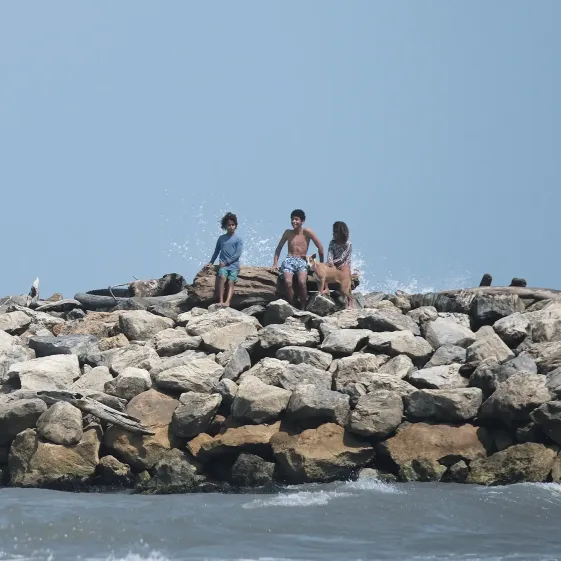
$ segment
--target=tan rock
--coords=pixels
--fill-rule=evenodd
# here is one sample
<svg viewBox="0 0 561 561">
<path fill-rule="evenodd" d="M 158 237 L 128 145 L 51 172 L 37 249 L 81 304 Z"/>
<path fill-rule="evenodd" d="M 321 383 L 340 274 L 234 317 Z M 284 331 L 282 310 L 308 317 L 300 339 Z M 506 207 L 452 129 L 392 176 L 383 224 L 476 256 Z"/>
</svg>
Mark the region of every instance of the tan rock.
<svg viewBox="0 0 561 561">
<path fill-rule="evenodd" d="M 121 348 L 126 347 L 130 345 L 129 341 L 124 334 L 120 333 L 115 336 L 111 337 L 107 337 L 100 340 L 99 345 L 99 349 L 101 352 L 113 349 Z"/>
<path fill-rule="evenodd" d="M 104 443 L 118 459 L 130 465 L 139 470 L 150 469 L 158 462 L 166 451 L 178 445 L 170 429 L 173 414 L 180 401 L 152 389 L 136 396 L 128 403 L 125 412 L 140 420 L 142 424 L 155 432 L 154 436 L 134 434 L 116 426 L 110 427 L 105 434 Z"/>
<path fill-rule="evenodd" d="M 56 325 L 53 329 L 54 335 L 79 334 L 87 334 L 94 335 L 101 339 L 113 336 L 117 334 L 119 317 L 122 311 L 116 312 L 88 312 L 84 318 L 64 323 L 60 325 Z"/>
<path fill-rule="evenodd" d="M 201 448 L 204 443 L 212 441 L 213 437 L 205 433 L 201 433 L 187 443 L 187 448 L 194 457 L 198 457 Z"/>
</svg>

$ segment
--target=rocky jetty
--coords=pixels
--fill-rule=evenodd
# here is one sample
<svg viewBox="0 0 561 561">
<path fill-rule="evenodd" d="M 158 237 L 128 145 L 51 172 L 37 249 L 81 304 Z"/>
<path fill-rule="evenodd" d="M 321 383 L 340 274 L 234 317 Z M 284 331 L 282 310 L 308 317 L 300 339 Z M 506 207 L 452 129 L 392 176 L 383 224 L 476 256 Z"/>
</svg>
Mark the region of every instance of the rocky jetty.
<svg viewBox="0 0 561 561">
<path fill-rule="evenodd" d="M 246 268 L 241 276 L 233 309 L 211 306 L 213 272 L 203 273 L 185 287 L 179 275 L 167 275 L 158 281 L 76 295 L 74 299 L 13 297 L 0 299 L 0 479 L 5 485 L 79 490 L 130 489 L 145 493 L 224 491 L 283 483 L 303 483 L 372 476 L 395 481 L 448 481 L 488 485 L 561 480 L 561 292 L 520 286 L 479 288 L 420 295 L 374 293 L 358 296 L 356 309 L 343 309 L 341 299 L 312 293 L 306 311 L 296 310 L 280 297 L 275 277 L 264 268 Z"/>
</svg>

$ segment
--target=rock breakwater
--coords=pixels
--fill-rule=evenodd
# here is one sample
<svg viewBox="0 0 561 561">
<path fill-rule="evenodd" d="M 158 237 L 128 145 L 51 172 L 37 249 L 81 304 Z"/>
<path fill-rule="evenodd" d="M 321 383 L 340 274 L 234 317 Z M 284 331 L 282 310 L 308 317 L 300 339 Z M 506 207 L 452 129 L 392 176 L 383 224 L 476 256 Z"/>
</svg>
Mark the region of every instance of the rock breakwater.
<svg viewBox="0 0 561 561">
<path fill-rule="evenodd" d="M 561 293 L 523 287 L 490 287 L 421 295 L 372 293 L 357 298 L 357 309 L 341 309 L 340 299 L 312 294 L 306 311 L 298 311 L 279 297 L 276 285 L 266 270 L 248 268 L 241 280 L 235 309 L 209 305 L 210 272 L 182 290 L 176 274 L 162 296 L 151 284 L 146 296 L 137 286 L 133 294 L 97 291 L 65 300 L 29 302 L 19 297 L 0 299 L 0 478 L 5 485 L 83 490 L 127 488 L 146 493 L 222 491 L 281 483 L 301 483 L 374 476 L 399 481 L 449 481 L 489 485 L 523 482 L 561 482 Z"/>
</svg>

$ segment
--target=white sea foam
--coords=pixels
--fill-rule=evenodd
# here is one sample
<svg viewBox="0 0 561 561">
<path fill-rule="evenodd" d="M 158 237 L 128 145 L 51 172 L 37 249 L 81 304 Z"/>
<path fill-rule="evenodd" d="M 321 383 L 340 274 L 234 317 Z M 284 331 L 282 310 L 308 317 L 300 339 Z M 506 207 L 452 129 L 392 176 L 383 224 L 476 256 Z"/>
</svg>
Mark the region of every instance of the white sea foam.
<svg viewBox="0 0 561 561">
<path fill-rule="evenodd" d="M 113 554 L 106 557 L 95 557 L 87 558 L 87 561 L 170 561 L 169 558 L 157 551 L 153 551 L 141 554 L 137 553 L 130 552 L 123 556 L 117 556 Z"/>
<path fill-rule="evenodd" d="M 249 509 L 280 506 L 281 507 L 299 507 L 322 506 L 327 504 L 334 499 L 342 498 L 351 496 L 350 493 L 341 492 L 333 490 L 333 491 L 320 490 L 318 491 L 303 491 L 292 493 L 282 493 L 255 500 L 244 504 L 242 508 Z"/>
<path fill-rule="evenodd" d="M 395 484 L 388 483 L 374 478 L 365 478 L 363 479 L 359 479 L 355 481 L 349 481 L 342 484 L 341 488 L 345 491 L 370 491 L 389 494 L 401 494 L 405 493 L 404 489 Z"/>
</svg>

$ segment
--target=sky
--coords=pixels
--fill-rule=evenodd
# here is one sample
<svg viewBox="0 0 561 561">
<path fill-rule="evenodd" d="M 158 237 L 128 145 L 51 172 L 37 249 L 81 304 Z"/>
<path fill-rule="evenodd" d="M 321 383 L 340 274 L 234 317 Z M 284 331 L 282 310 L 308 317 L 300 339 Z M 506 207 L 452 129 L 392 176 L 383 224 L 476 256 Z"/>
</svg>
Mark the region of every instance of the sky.
<svg viewBox="0 0 561 561">
<path fill-rule="evenodd" d="M 223 211 L 237 212 L 246 246 L 244 265 L 272 265 L 273 251 L 295 208 L 305 209 L 307 222 L 327 247 L 335 219 L 348 223 L 357 263 L 371 289 L 443 289 L 477 285 L 484 271 L 493 274 L 495 284 L 508 284 L 513 276 L 526 277 L 529 285 L 561 289 L 561 261 L 557 249 L 561 235 L 561 63 L 561 1 L 459 0 L 353 0 L 197 2 L 132 0 L 83 2 L 53 0 L 39 3 L 3 2 L 0 6 L 0 296 L 26 293 L 37 275 L 44 298 L 57 291 L 69 298 L 76 292 L 179 272 L 189 281 L 212 254 Z"/>
</svg>

